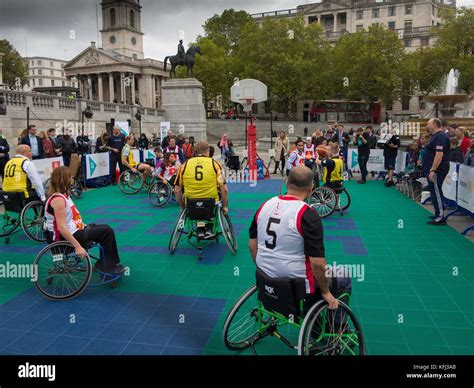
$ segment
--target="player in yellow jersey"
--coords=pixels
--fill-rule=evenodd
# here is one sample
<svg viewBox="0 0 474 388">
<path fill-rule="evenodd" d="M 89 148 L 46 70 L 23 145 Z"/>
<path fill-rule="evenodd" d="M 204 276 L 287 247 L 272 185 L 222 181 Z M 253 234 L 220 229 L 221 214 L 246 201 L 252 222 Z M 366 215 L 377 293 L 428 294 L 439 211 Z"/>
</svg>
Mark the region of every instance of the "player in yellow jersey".
<svg viewBox="0 0 474 388">
<path fill-rule="evenodd" d="M 196 156 L 186 161 L 180 168 L 175 184 L 175 194 L 178 202 L 183 209 L 185 205 L 186 199 L 213 198 L 217 201 L 221 201 L 224 213 L 228 213 L 228 191 L 227 187 L 220 164 L 209 157 L 209 146 L 207 142 L 203 141 L 199 141 L 195 146 L 194 152 Z"/>
<path fill-rule="evenodd" d="M 336 190 L 341 189 L 343 186 L 344 177 L 343 179 L 343 160 L 339 156 L 339 147 L 337 143 L 329 143 L 328 155 L 326 159 L 320 160 L 318 154 L 316 153 L 317 157 L 316 162 L 324 168 L 323 174 L 323 178 L 324 184 Z"/>
<path fill-rule="evenodd" d="M 134 141 L 134 138 L 128 135 L 125 139 L 125 144 L 122 150 L 121 159 L 122 157 L 122 164 L 128 168 L 135 173 L 138 171 L 144 172 L 145 177 L 149 174 L 151 170 L 151 166 L 147 164 L 135 161 L 132 150 L 132 145 Z"/>
</svg>

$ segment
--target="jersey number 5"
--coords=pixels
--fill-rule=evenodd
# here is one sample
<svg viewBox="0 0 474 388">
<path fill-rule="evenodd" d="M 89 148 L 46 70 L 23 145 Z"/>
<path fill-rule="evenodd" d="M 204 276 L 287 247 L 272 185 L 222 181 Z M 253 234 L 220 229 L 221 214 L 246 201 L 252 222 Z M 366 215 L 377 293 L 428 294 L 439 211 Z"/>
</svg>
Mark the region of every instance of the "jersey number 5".
<svg viewBox="0 0 474 388">
<path fill-rule="evenodd" d="M 197 165 L 195 168 L 195 177 L 196 181 L 200 181 L 203 180 L 203 174 L 201 170 L 203 169 L 203 166 L 201 165 Z"/>
<path fill-rule="evenodd" d="M 266 241 L 265 240 L 265 244 L 268 249 L 272 249 L 273 250 L 276 246 L 277 235 L 276 232 L 271 230 L 271 223 L 280 224 L 281 219 L 273 218 L 271 217 L 267 225 L 266 231 L 268 235 L 272 237 L 272 242 Z"/>
</svg>

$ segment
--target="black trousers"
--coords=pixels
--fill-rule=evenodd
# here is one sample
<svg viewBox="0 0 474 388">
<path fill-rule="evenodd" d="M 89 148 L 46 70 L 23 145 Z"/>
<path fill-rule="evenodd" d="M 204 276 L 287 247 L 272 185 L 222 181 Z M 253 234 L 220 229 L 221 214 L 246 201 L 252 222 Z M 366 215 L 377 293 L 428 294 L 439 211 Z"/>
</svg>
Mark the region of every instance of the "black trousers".
<svg viewBox="0 0 474 388">
<path fill-rule="evenodd" d="M 5 166 L 8 161 L 9 160 L 5 157 L 1 158 L 0 159 L 0 178 L 4 179 L 3 178 Z"/>
<path fill-rule="evenodd" d="M 105 258 L 105 262 L 103 263 L 104 269 L 113 269 L 120 261 L 115 234 L 112 228 L 108 225 L 88 225 L 85 229 L 76 231 L 74 234 L 74 238 L 85 248 L 89 242 L 95 242 L 101 245 L 104 250 Z"/>
<path fill-rule="evenodd" d="M 367 165 L 369 158 L 369 154 L 365 155 L 363 154 L 359 154 L 358 158 L 358 162 L 360 167 L 362 178 L 362 180 L 366 181 L 366 176 L 368 175 L 367 166 Z"/>
<path fill-rule="evenodd" d="M 428 186 L 430 193 L 430 195 L 434 209 L 436 218 L 435 220 L 438 221 L 444 219 L 444 196 L 442 190 L 442 186 L 445 179 L 449 171 L 448 170 L 444 171 L 437 171 L 434 175 L 434 183 L 428 179 Z"/>
<path fill-rule="evenodd" d="M 116 182 L 117 181 L 116 176 L 116 167 L 117 163 L 118 163 L 121 174 L 123 171 L 123 167 L 121 159 L 121 152 L 117 153 L 111 152 L 110 157 L 110 179 L 112 184 Z"/>
</svg>

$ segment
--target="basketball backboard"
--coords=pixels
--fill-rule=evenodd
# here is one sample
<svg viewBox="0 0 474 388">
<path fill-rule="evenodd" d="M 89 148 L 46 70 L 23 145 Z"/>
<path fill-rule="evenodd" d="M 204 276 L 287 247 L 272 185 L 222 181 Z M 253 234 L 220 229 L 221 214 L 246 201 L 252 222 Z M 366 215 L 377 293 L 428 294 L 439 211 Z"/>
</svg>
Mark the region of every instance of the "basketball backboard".
<svg viewBox="0 0 474 388">
<path fill-rule="evenodd" d="M 262 102 L 267 100 L 267 86 L 260 81 L 253 79 L 245 79 L 243 80 L 237 80 L 231 88 L 231 101 L 238 103 L 242 103 L 243 100 L 252 99 L 252 103 L 257 103 Z"/>
</svg>

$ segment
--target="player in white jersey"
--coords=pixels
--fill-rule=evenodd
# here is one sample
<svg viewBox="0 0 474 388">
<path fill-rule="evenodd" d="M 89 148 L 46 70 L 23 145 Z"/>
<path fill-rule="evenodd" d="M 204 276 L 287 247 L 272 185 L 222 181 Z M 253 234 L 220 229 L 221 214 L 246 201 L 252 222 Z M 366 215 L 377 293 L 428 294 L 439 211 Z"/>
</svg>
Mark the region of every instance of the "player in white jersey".
<svg viewBox="0 0 474 388">
<path fill-rule="evenodd" d="M 315 146 L 316 145 L 312 144 L 312 139 L 311 137 L 307 137 L 306 140 L 306 142 L 304 146 L 304 151 L 305 159 L 307 160 L 316 159 L 315 152 Z"/>
<path fill-rule="evenodd" d="M 286 168 L 287 176 L 288 176 L 290 172 L 295 166 L 304 165 L 305 163 L 304 146 L 304 142 L 300 139 L 299 138 L 295 144 L 297 148 L 291 152 L 288 158 L 285 168 Z"/>
<path fill-rule="evenodd" d="M 326 276 L 326 264 L 322 223 L 317 213 L 303 201 L 313 192 L 313 172 L 305 166 L 296 166 L 291 170 L 288 180 L 288 195 L 275 197 L 262 204 L 256 213 L 249 231 L 250 236 L 249 248 L 257 267 L 268 276 L 275 278 L 305 278 L 307 299 L 319 293 L 327 302 L 330 309 L 336 309 L 339 303 L 329 289 L 328 280 Z"/>
</svg>

